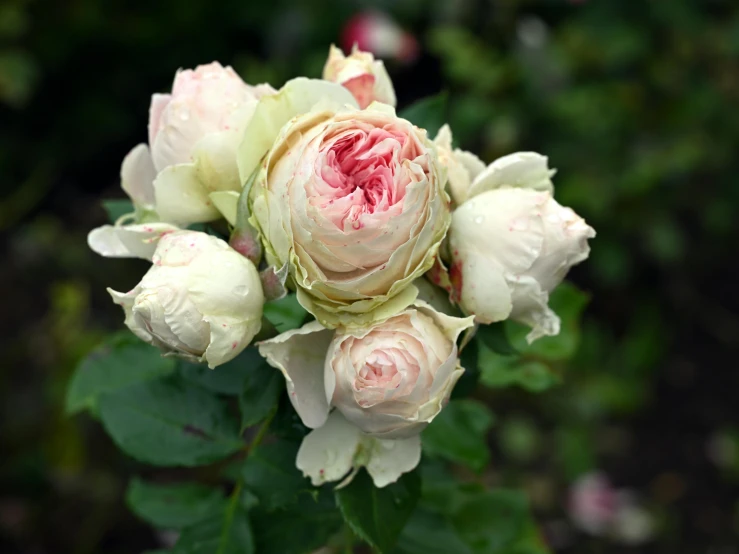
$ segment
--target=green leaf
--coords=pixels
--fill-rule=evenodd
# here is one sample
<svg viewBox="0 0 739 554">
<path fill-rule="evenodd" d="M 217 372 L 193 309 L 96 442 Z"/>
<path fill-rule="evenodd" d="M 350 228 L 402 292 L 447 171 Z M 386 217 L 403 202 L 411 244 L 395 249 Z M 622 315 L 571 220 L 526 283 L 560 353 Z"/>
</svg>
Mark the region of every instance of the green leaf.
<svg viewBox="0 0 739 554">
<path fill-rule="evenodd" d="M 235 505 L 231 506 L 221 514 L 187 528 L 183 530 L 171 554 L 252 554 L 256 553 L 252 530 L 247 513 Z"/>
<path fill-rule="evenodd" d="M 344 519 L 356 535 L 383 553 L 390 552 L 414 510 L 420 495 L 420 477 L 416 471 L 404 474 L 397 482 L 382 488 L 376 488 L 369 475 L 365 470 L 361 470 L 349 485 L 336 491 L 336 499 Z"/>
<path fill-rule="evenodd" d="M 239 398 L 239 404 L 241 412 L 241 425 L 242 429 L 256 424 L 263 420 L 277 404 L 280 394 L 285 388 L 284 378 L 278 370 L 268 365 L 264 360 L 260 358 L 260 363 L 248 369 Z"/>
<path fill-rule="evenodd" d="M 447 119 L 446 115 L 448 100 L 448 95 L 445 91 L 438 94 L 421 99 L 400 111 L 398 115 L 402 118 L 427 131 L 429 138 L 433 139 Z"/>
<path fill-rule="evenodd" d="M 114 441 L 122 450 L 138 460 L 156 465 L 194 466 L 211 463 L 222 459 L 236 452 L 243 447 L 237 422 L 229 415 L 226 404 L 211 393 L 182 380 L 172 378 L 165 380 L 138 384 L 100 398 L 100 413 L 103 425 Z"/>
<path fill-rule="evenodd" d="M 498 322 L 488 325 L 480 325 L 477 331 L 477 338 L 482 341 L 485 346 L 497 354 L 505 356 L 511 356 L 519 353 L 509 340 L 506 331 L 505 322 Z"/>
<path fill-rule="evenodd" d="M 295 294 L 289 294 L 283 298 L 265 303 L 264 308 L 264 316 L 280 333 L 300 327 L 307 316 L 307 312 L 299 303 Z"/>
<path fill-rule="evenodd" d="M 481 382 L 488 387 L 497 388 L 518 385 L 531 392 L 542 392 L 561 382 L 561 377 L 547 365 L 540 361 L 517 358 L 505 358 L 493 353 L 485 348 L 481 348 Z"/>
<path fill-rule="evenodd" d="M 452 400 L 439 414 L 422 434 L 424 452 L 432 456 L 439 456 L 450 461 L 463 464 L 478 472 L 483 470 L 490 460 L 490 453 L 485 436 L 493 423 L 494 417 L 490 410 L 482 403 L 474 400 Z"/>
<path fill-rule="evenodd" d="M 473 551 L 488 554 L 508 554 L 512 545 L 522 536 L 529 521 L 529 512 L 527 499 L 524 494 L 518 491 L 498 489 L 498 490 L 469 493 L 452 516 L 452 521 L 457 531 L 465 542 L 472 547 Z"/>
<path fill-rule="evenodd" d="M 300 491 L 312 490 L 309 482 L 296 467 L 296 460 L 299 444 L 282 440 L 277 442 L 266 444 L 261 444 L 250 453 L 243 467 L 242 475 L 245 486 L 259 498 L 260 505 L 269 511 L 293 502 Z"/>
<path fill-rule="evenodd" d="M 184 483 L 164 485 L 147 483 L 135 477 L 129 484 L 126 494 L 126 501 L 129 508 L 139 517 L 157 528 L 170 529 L 178 529 L 195 524 L 211 517 L 213 513 L 222 511 L 226 506 L 226 500 L 221 490 L 194 483 Z"/>
<path fill-rule="evenodd" d="M 120 217 L 134 212 L 135 210 L 132 202 L 128 199 L 113 199 L 111 200 L 104 200 L 102 203 L 105 210 L 111 223 L 115 223 Z"/>
<path fill-rule="evenodd" d="M 251 516 L 258 552 L 272 554 L 306 554 L 326 544 L 329 540 L 342 526 L 341 516 L 336 507 L 332 487 L 327 485 L 318 489 L 313 494 L 301 493 L 298 497 L 297 502 L 286 507 L 269 512 L 260 507 L 251 512 Z"/>
<path fill-rule="evenodd" d="M 256 347 L 251 346 L 234 359 L 214 369 L 210 369 L 204 364 L 199 364 L 180 361 L 180 373 L 186 379 L 210 391 L 220 394 L 237 396 L 241 394 L 248 379 L 253 371 L 265 362 L 259 354 Z"/>
<path fill-rule="evenodd" d="M 175 367 L 175 361 L 171 358 L 164 358 L 156 348 L 145 343 L 127 331 L 112 336 L 88 355 L 76 369 L 67 390 L 66 401 L 66 410 L 70 415 L 84 409 L 95 409 L 98 399 L 101 394 L 115 391 L 137 383 L 159 378 L 171 374 Z"/>
<path fill-rule="evenodd" d="M 472 554 L 472 550 L 462 541 L 450 523 L 442 516 L 422 510 L 416 510 L 401 533 L 397 546 L 392 552 L 396 554 Z"/>
<path fill-rule="evenodd" d="M 477 341 L 471 340 L 463 349 L 460 355 L 460 362 L 465 371 L 453 389 L 451 398 L 462 398 L 470 395 L 476 388 L 480 378 L 479 357 L 479 347 Z"/>
</svg>

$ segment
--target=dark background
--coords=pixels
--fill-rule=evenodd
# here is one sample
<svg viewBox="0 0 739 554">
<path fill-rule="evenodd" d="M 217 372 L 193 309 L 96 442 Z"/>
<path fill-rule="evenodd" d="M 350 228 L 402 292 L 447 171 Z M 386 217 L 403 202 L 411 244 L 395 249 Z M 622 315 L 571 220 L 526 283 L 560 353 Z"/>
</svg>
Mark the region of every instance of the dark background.
<svg viewBox="0 0 739 554">
<path fill-rule="evenodd" d="M 538 520 L 545 529 L 559 529 L 562 552 L 589 553 L 641 552 L 735 554 L 739 552 L 739 375 L 736 358 L 739 351 L 739 223 L 739 5 L 732 1 L 514 0 L 406 0 L 367 2 L 339 0 L 202 1 L 162 0 L 4 0 L 0 5 L 0 261 L 0 552 L 37 554 L 137 553 L 157 543 L 152 531 L 129 515 L 121 497 L 127 477 L 139 466 L 118 452 L 97 423 L 86 417 L 66 418 L 62 406 L 67 379 L 78 361 L 108 330 L 122 328 L 122 316 L 104 292 L 106 286 L 126 291 L 146 269 L 142 262 L 100 259 L 86 248 L 85 233 L 106 220 L 100 199 L 123 196 L 117 184 L 120 161 L 132 146 L 145 140 L 150 93 L 169 89 L 175 69 L 217 60 L 231 65 L 250 83 L 268 81 L 276 87 L 294 75 L 319 76 L 330 42 L 339 42 L 343 26 L 357 11 L 383 10 L 419 41 L 421 54 L 414 62 L 386 61 L 402 105 L 445 89 L 450 94 L 449 118 L 457 143 L 489 161 L 516 150 L 534 150 L 549 155 L 559 202 L 571 206 L 598 230 L 590 260 L 570 273 L 572 280 L 593 297 L 581 325 L 582 343 L 562 385 L 542 395 L 515 393 L 491 396 L 491 407 L 498 417 L 491 439 L 495 454 L 490 474 L 505 474 L 529 490 Z M 650 543 L 634 547 L 576 532 L 566 513 L 566 492 L 571 481 L 592 469 L 605 472 L 617 488 L 631 489 L 650 513 L 656 534 Z"/>
</svg>

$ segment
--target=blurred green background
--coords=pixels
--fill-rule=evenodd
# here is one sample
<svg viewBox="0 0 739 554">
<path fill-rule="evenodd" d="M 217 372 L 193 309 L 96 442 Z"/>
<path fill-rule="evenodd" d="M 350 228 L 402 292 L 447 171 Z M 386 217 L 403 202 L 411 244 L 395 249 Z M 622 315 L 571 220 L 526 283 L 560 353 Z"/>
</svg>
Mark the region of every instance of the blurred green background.
<svg viewBox="0 0 739 554">
<path fill-rule="evenodd" d="M 99 200 L 123 196 L 117 184 L 121 159 L 134 144 L 145 141 L 149 95 L 169 88 L 175 69 L 217 60 L 231 65 L 250 83 L 268 81 L 276 87 L 294 75 L 319 76 L 330 43 L 339 42 L 346 21 L 363 10 L 382 10 L 419 41 L 419 57 L 411 61 L 386 60 L 402 107 L 423 96 L 449 91 L 449 120 L 459 146 L 478 152 L 486 162 L 516 150 L 534 150 L 549 156 L 559 201 L 572 207 L 598 231 L 589 261 L 571 272 L 571 279 L 591 297 L 578 334 L 578 353 L 563 370 L 563 383 L 538 396 L 515 388 L 482 393 L 497 417 L 490 438 L 494 454 L 485 478 L 516 483 L 528 491 L 540 526 L 557 553 L 739 553 L 739 371 L 739 265 L 736 260 L 739 237 L 739 4 L 726 0 L 625 1 L 621 0 L 387 0 L 155 1 L 127 0 L 4 0 L 0 5 L 0 288 L 2 292 L 0 391 L 0 552 L 31 554 L 137 553 L 161 538 L 128 513 L 121 496 L 128 476 L 141 467 L 118 452 L 96 422 L 84 417 L 68 419 L 62 410 L 65 385 L 77 361 L 109 330 L 122 328 L 122 316 L 106 295 L 105 286 L 127 291 L 146 269 L 144 262 L 99 259 L 86 247 L 86 232 L 107 220 Z M 637 543 L 581 532 L 568 514 L 567 489 L 579 477 L 597 469 L 618 488 L 631 490 L 650 516 L 651 539 Z"/>
</svg>

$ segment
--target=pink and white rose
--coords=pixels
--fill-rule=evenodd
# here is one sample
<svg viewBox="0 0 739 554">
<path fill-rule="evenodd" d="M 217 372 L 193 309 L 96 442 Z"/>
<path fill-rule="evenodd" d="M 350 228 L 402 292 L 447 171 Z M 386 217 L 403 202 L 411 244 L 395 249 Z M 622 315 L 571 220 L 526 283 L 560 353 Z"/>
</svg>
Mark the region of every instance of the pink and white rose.
<svg viewBox="0 0 739 554">
<path fill-rule="evenodd" d="M 328 58 L 323 70 L 323 79 L 340 84 L 346 88 L 352 93 L 360 108 L 364 109 L 374 101 L 383 103 L 396 107 L 396 98 L 393 85 L 381 59 L 376 61 L 371 53 L 362 51 L 355 46 L 350 56 L 345 56 L 342 50 L 335 46 L 331 46 Z"/>
<path fill-rule="evenodd" d="M 280 128 L 266 116 L 259 116 L 258 132 L 268 128 L 279 128 L 279 133 L 262 161 L 252 149 L 243 148 L 239 163 L 243 175 L 250 175 L 250 221 L 262 237 L 268 262 L 278 268 L 287 263 L 301 304 L 325 326 L 362 325 L 404 308 L 414 300 L 416 293 L 410 282 L 430 268 L 449 223 L 448 197 L 444 191 L 445 172 L 439 166 L 435 150 L 423 131 L 397 116 L 389 106 L 374 104 L 365 110 L 320 103 L 311 110 L 289 118 L 283 109 L 270 108 L 280 100 L 273 97 L 264 101 L 264 109 L 282 114 L 276 121 L 288 123 Z M 306 88 L 306 83 L 296 82 L 292 90 L 280 91 L 286 105 L 292 107 L 292 99 Z"/>
<path fill-rule="evenodd" d="M 456 340 L 460 333 L 473 325 L 473 317 L 459 318 L 441 313 L 419 300 L 415 305 L 365 328 L 334 331 L 323 328 L 317 321 L 258 344 L 260 353 L 285 376 L 290 400 L 306 426 L 316 429 L 301 449 L 305 463 L 302 469 L 315 480 L 338 480 L 346 471 L 329 471 L 337 445 L 327 445 L 335 439 L 324 427 L 328 423 L 342 429 L 342 433 L 355 438 L 343 440 L 346 444 L 365 445 L 364 452 L 389 450 L 393 441 L 412 441 L 402 443 L 408 450 L 408 456 L 418 456 L 420 444 L 411 448 L 418 435 L 438 414 L 446 403 L 455 384 L 465 370 L 459 364 Z M 341 424 L 337 423 L 336 412 L 341 413 Z M 372 460 L 365 460 L 362 465 L 370 464 Z M 329 418 L 329 410 L 337 409 Z M 407 470 L 415 467 L 417 459 Z"/>
</svg>

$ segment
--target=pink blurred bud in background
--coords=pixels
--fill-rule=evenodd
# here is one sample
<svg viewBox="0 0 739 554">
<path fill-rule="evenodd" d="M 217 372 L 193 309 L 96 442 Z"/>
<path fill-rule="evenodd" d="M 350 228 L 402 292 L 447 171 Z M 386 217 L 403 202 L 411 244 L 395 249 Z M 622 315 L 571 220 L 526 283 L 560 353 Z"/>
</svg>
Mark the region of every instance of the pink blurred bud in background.
<svg viewBox="0 0 739 554">
<path fill-rule="evenodd" d="M 411 34 L 405 31 L 393 20 L 386 14 L 379 12 L 362 12 L 351 18 L 344 26 L 341 39 L 344 50 L 350 51 L 355 45 L 361 50 L 370 52 L 380 58 L 393 59 L 402 63 L 410 63 L 418 57 L 419 51 L 419 45 L 417 39 Z"/>
</svg>

